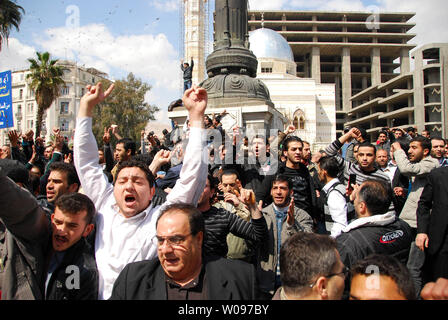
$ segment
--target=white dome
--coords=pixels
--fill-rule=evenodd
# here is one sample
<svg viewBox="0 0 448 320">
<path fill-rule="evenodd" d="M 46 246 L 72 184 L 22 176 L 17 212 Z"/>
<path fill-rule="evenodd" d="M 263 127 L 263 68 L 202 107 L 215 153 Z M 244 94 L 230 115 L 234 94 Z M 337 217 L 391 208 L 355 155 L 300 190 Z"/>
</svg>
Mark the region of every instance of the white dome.
<svg viewBox="0 0 448 320">
<path fill-rule="evenodd" d="M 294 62 L 294 56 L 290 46 L 285 38 L 278 33 L 271 29 L 262 28 L 250 32 L 249 35 L 250 49 L 254 54 L 258 58 L 273 58 L 291 61 Z"/>
</svg>

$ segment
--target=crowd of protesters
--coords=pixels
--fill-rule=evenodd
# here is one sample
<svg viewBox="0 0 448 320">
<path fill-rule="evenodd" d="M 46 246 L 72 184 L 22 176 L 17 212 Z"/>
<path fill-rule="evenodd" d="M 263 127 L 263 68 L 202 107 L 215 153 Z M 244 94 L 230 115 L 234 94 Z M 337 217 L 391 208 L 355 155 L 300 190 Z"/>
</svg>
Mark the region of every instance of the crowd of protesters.
<svg viewBox="0 0 448 320">
<path fill-rule="evenodd" d="M 0 148 L 0 283 L 1 299 L 69 300 L 140 299 L 198 300 L 219 299 L 261 300 L 312 299 L 447 299 L 448 284 L 448 145 L 443 138 L 425 130 L 419 134 L 415 128 L 383 128 L 372 145 L 364 128 L 347 128 L 342 135 L 323 150 L 312 152 L 313 146 L 299 137 L 292 125 L 274 135 L 258 132 L 253 134 L 241 127 L 224 130 L 222 122 L 227 113 L 207 114 L 207 92 L 200 87 L 187 85 L 181 103 L 188 112 L 188 120 L 183 128 L 174 121 L 171 131 L 164 130 L 162 136 L 143 131 L 139 142 L 121 136 L 117 125 L 104 129 L 103 146 L 98 146 L 92 131 L 92 110 L 113 92 L 113 85 L 105 90 L 99 84 L 89 87 L 81 101 L 72 144 L 55 128 L 48 143 L 30 131 L 22 135 L 13 130 L 9 132 L 9 144 Z M 372 277 L 379 277 L 378 286 L 367 286 Z"/>
</svg>

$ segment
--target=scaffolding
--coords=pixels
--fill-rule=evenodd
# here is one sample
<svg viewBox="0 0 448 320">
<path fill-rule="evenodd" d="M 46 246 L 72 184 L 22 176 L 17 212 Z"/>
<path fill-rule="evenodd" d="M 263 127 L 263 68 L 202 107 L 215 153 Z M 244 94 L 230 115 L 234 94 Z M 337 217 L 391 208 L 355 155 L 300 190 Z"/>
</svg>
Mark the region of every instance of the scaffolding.
<svg viewBox="0 0 448 320">
<path fill-rule="evenodd" d="M 210 0 L 179 0 L 179 59 L 184 59 L 187 63 L 192 56 L 195 61 L 195 66 L 193 72 L 193 83 L 199 83 L 207 78 L 205 64 L 207 56 L 212 52 L 212 46 L 210 30 Z M 181 81 L 180 88 L 183 88 L 183 80 L 181 76 Z"/>
</svg>

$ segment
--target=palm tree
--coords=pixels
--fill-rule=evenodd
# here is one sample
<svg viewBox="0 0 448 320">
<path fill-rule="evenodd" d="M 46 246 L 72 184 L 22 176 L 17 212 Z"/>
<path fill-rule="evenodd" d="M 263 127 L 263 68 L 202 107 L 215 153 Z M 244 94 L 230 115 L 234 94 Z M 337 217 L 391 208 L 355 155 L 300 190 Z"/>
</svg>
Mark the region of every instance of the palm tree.
<svg viewBox="0 0 448 320">
<path fill-rule="evenodd" d="M 1 52 L 3 40 L 4 41 L 8 42 L 8 40 L 11 28 L 14 27 L 18 32 L 19 27 L 22 17 L 22 13 L 25 13 L 24 9 L 20 6 L 15 3 L 15 1 L 5 0 L 0 0 L 0 50 Z"/>
<path fill-rule="evenodd" d="M 42 53 L 37 52 L 36 54 L 38 58 L 37 60 L 31 58 L 27 60 L 30 62 L 30 74 L 27 75 L 27 78 L 30 82 L 30 87 L 34 92 L 36 101 L 38 106 L 36 124 L 36 137 L 40 136 L 43 118 L 45 113 L 60 94 L 60 87 L 64 84 L 64 80 L 62 79 L 64 68 L 56 65 L 58 60 L 50 60 L 50 55 L 48 52 Z"/>
</svg>

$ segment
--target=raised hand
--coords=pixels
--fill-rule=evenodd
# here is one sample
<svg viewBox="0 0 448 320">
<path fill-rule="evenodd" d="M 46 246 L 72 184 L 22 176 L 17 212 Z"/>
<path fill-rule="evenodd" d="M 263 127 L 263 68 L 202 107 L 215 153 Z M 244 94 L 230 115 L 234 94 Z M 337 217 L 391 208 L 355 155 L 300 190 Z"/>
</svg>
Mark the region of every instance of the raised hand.
<svg viewBox="0 0 448 320">
<path fill-rule="evenodd" d="M 95 106 L 103 101 L 110 95 L 114 88 L 114 84 L 112 83 L 109 88 L 105 91 L 103 91 L 102 83 L 100 81 L 97 85 L 93 86 L 89 85 L 86 87 L 87 91 L 81 99 L 80 103 L 80 107 L 78 117 L 92 117 L 92 111 Z"/>
<path fill-rule="evenodd" d="M 291 200 L 288 209 L 287 214 L 287 218 L 286 222 L 291 226 L 294 225 L 295 221 L 295 211 L 294 202 L 294 198 L 295 197 L 291 196 Z"/>
<path fill-rule="evenodd" d="M 240 201 L 236 195 L 232 193 L 224 193 L 224 201 L 230 203 L 235 207 L 238 207 L 240 203 Z"/>
<path fill-rule="evenodd" d="M 193 87 L 185 91 L 182 101 L 183 101 L 183 104 L 189 112 L 189 118 L 191 127 L 198 127 L 203 128 L 203 121 L 205 110 L 207 106 L 208 98 L 207 91 L 204 89 L 195 85 Z"/>
<path fill-rule="evenodd" d="M 159 170 L 161 166 L 170 162 L 173 154 L 173 152 L 166 150 L 160 150 L 155 156 L 149 167 L 150 170 L 153 174 L 156 177 Z"/>
<path fill-rule="evenodd" d="M 110 131 L 113 129 L 106 127 L 104 130 L 103 138 L 103 142 L 107 145 L 111 144 L 110 143 L 111 137 Z"/>
<path fill-rule="evenodd" d="M 171 151 L 167 150 L 160 150 L 155 156 L 153 162 L 155 162 L 159 164 L 161 166 L 170 162 L 171 158 L 173 154 Z"/>
<path fill-rule="evenodd" d="M 71 153 L 64 155 L 64 162 L 69 164 L 72 163 L 73 159 L 72 158 L 72 153 Z"/>
<path fill-rule="evenodd" d="M 59 134 L 55 136 L 54 146 L 54 150 L 60 152 L 62 152 L 64 141 L 64 137 L 61 135 Z"/>
<path fill-rule="evenodd" d="M 12 130 L 8 132 L 8 137 L 10 141 L 11 147 L 18 147 L 19 136 L 16 130 Z"/>
<path fill-rule="evenodd" d="M 295 125 L 288 125 L 288 126 L 285 130 L 284 132 L 286 135 L 294 133 L 296 129 L 294 126 Z"/>
</svg>

